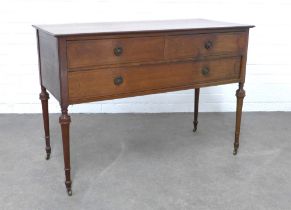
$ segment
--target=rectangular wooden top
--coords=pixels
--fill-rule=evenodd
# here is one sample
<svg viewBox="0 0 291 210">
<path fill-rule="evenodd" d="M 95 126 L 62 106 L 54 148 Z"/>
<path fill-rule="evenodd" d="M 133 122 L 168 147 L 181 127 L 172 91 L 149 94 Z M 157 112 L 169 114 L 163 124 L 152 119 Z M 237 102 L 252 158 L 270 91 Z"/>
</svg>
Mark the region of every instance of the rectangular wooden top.
<svg viewBox="0 0 291 210">
<path fill-rule="evenodd" d="M 42 25 L 32 25 L 36 28 L 50 34 L 54 36 L 79 35 L 94 34 L 118 33 L 139 32 L 148 32 L 171 31 L 180 30 L 203 29 L 210 29 L 233 28 L 250 28 L 255 26 L 234 23 L 222 22 L 210 20 L 202 19 L 181 19 L 179 20 L 170 20 L 148 21 L 122 22 L 83 23 L 69 24 Z"/>
</svg>

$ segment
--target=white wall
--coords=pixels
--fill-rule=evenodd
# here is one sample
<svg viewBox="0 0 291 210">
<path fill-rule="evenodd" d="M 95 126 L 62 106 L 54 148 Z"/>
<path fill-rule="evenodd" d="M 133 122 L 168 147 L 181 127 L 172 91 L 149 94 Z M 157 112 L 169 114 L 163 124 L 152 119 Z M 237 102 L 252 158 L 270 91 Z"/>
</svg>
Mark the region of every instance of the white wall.
<svg viewBox="0 0 291 210">
<path fill-rule="evenodd" d="M 41 111 L 38 95 L 40 91 L 39 83 L 35 32 L 31 25 L 38 24 L 84 22 L 115 21 L 166 19 L 203 18 L 242 23 L 253 24 L 257 26 L 250 31 L 249 54 L 245 89 L 247 94 L 244 107 L 244 111 L 291 111 L 291 38 L 291 0 L 285 0 L 156 0 L 27 0 L 1 0 L 0 5 L 0 113 L 32 113 Z M 184 112 L 193 111 L 193 90 L 131 98 L 79 105 L 75 105 L 70 108 L 70 112 Z M 235 111 L 235 91 L 238 85 L 227 85 L 201 89 L 201 111 Z M 50 102 L 50 112 L 59 112 L 59 107 L 57 101 L 51 97 Z"/>
</svg>

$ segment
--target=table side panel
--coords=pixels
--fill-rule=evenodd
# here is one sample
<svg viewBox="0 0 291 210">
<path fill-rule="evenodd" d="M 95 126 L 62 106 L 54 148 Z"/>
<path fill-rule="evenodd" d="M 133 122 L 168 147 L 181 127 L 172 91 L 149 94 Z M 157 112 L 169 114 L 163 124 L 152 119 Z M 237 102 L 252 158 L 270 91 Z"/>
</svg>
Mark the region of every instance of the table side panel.
<svg viewBox="0 0 291 210">
<path fill-rule="evenodd" d="M 244 83 L 245 82 L 246 70 L 247 61 L 248 49 L 248 43 L 249 35 L 249 31 L 248 29 L 245 33 L 244 46 L 242 56 L 241 68 L 240 75 L 240 82 Z"/>
<path fill-rule="evenodd" d="M 43 32 L 39 31 L 38 35 L 39 43 L 40 62 L 41 80 L 42 84 L 56 99 L 60 101 L 61 100 L 60 93 L 60 82 L 59 69 L 58 48 L 58 41 L 55 37 Z"/>
</svg>

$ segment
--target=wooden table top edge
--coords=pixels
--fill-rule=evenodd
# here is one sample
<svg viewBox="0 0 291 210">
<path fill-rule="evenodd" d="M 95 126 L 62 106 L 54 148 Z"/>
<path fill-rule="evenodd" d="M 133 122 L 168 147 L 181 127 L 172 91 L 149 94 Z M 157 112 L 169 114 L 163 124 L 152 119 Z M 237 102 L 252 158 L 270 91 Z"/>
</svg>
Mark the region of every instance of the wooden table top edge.
<svg viewBox="0 0 291 210">
<path fill-rule="evenodd" d="M 121 34 L 132 33 L 147 33 L 170 32 L 178 31 L 199 30 L 206 30 L 229 29 L 248 29 L 256 26 L 248 24 L 233 23 L 220 21 L 216 21 L 205 19 L 180 19 L 172 20 L 168 20 L 157 20 L 135 21 L 127 21 L 105 22 L 79 23 L 57 24 L 31 25 L 36 29 L 42 31 L 56 37 L 70 36 L 93 35 Z M 72 28 L 84 28 L 87 27 L 87 29 L 78 31 Z M 187 25 L 182 26 L 184 22 L 187 22 Z M 63 30 L 67 27 L 66 31 Z M 197 26 L 199 24 L 202 26 Z"/>
</svg>

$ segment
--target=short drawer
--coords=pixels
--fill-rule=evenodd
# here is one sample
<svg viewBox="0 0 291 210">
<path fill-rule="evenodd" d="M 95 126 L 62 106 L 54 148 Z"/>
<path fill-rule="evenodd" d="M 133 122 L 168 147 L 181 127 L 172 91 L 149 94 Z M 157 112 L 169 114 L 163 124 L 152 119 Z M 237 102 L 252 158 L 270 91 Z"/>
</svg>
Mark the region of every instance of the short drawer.
<svg viewBox="0 0 291 210">
<path fill-rule="evenodd" d="M 159 90 L 178 87 L 189 86 L 197 84 L 204 84 L 208 85 L 212 82 L 215 84 L 240 78 L 240 57 L 234 57 L 222 59 L 192 62 L 166 63 L 167 64 L 147 65 L 130 67 L 106 69 L 99 69 L 84 71 L 79 71 L 69 72 L 68 78 L 69 90 L 69 99 L 70 103 L 77 103 L 87 101 L 92 101 L 104 98 L 120 98 L 119 94 L 134 93 L 151 90 L 158 92 L 153 90 Z"/>
<path fill-rule="evenodd" d="M 244 50 L 247 45 L 247 34 L 244 32 L 236 32 L 232 33 L 225 33 L 201 34 L 185 35 L 167 36 L 165 43 L 165 56 L 167 59 L 184 58 L 191 58 L 195 57 L 212 55 L 225 54 L 239 54 Z"/>
<path fill-rule="evenodd" d="M 88 40 L 67 41 L 67 53 L 68 67 L 71 68 L 86 67 L 98 65 L 115 64 L 146 61 L 159 60 L 163 59 L 164 55 L 164 37 L 139 37 L 137 38 L 130 38 L 110 39 Z"/>
</svg>

